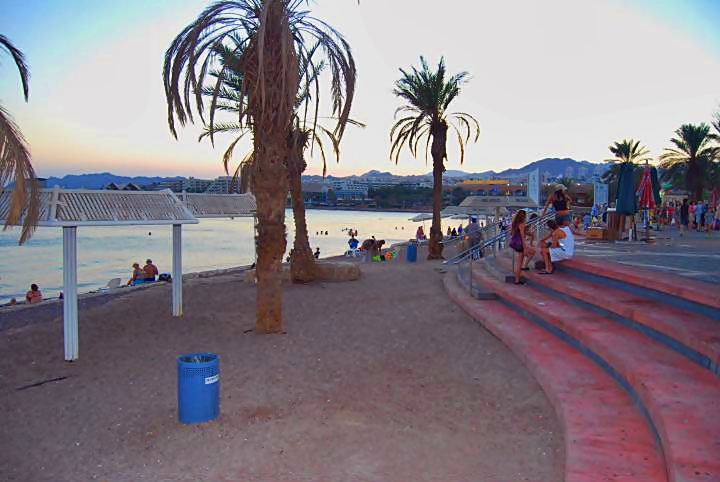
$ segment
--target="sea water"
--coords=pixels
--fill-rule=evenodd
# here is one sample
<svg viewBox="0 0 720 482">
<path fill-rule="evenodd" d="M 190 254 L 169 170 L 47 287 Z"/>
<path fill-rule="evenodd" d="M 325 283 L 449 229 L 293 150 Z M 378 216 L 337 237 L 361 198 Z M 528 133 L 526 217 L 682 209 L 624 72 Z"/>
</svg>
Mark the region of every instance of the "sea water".
<svg viewBox="0 0 720 482">
<path fill-rule="evenodd" d="M 172 272 L 172 226 L 118 226 L 114 227 L 81 227 L 77 228 L 78 292 L 83 293 L 105 286 L 110 279 L 118 277 L 126 283 L 132 272 L 132 264 L 137 261 L 142 266 L 147 258 L 152 259 L 161 272 Z M 18 246 L 19 230 L 15 228 L 0 233 L 0 305 L 14 298 L 22 300 L 31 283 L 38 284 L 45 298 L 57 297 L 62 290 L 62 228 L 38 228 L 33 237 L 22 246 Z M 253 218 L 230 219 L 202 219 L 198 225 L 183 225 L 182 234 L 183 273 L 188 273 L 248 265 L 254 261 Z M 388 245 L 413 238 L 417 227 L 422 224 L 408 220 L 417 213 L 403 213 L 368 211 L 308 210 L 306 215 L 312 251 L 319 247 L 322 257 L 344 254 L 347 248 L 348 228 L 358 229 L 360 241 L 374 235 L 378 239 L 385 239 Z M 288 252 L 292 246 L 294 227 L 292 211 L 288 209 L 286 216 Z M 428 233 L 430 222 L 426 220 L 424 233 Z"/>
</svg>

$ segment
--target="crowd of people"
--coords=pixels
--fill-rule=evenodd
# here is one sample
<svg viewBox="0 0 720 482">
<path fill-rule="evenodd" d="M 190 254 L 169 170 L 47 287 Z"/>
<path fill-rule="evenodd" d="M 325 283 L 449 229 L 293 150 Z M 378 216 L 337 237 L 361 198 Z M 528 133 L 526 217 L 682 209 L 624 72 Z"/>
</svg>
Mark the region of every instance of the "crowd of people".
<svg viewBox="0 0 720 482">
<path fill-rule="evenodd" d="M 684 199 L 681 201 L 676 201 L 666 202 L 657 209 L 655 209 L 653 214 L 654 220 L 660 230 L 663 226 L 677 226 L 681 236 L 687 231 L 706 232 L 708 236 L 711 236 L 713 231 L 720 230 L 720 210 L 716 207 L 707 202 L 697 202 Z"/>
</svg>

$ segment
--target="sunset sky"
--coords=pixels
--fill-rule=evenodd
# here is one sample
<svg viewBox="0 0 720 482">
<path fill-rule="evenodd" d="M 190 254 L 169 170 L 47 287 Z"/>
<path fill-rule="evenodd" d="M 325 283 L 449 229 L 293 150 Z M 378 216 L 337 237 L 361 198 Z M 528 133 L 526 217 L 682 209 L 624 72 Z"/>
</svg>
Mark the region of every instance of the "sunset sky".
<svg viewBox="0 0 720 482">
<path fill-rule="evenodd" d="M 330 166 L 329 174 L 344 175 L 375 169 L 410 175 L 430 171 L 423 158 L 414 161 L 407 153 L 397 166 L 389 162 L 389 129 L 399 102 L 391 93 L 400 68 L 417 64 L 421 53 L 434 65 L 444 54 L 449 72 L 468 71 L 473 77 L 454 104 L 455 109 L 473 114 L 481 124 L 481 140 L 467 149 L 464 171 L 514 168 L 544 157 L 570 157 L 598 162 L 608 157 L 607 145 L 624 138 L 640 139 L 657 157 L 681 123 L 709 121 L 720 104 L 720 0 L 518 0 L 506 3 L 493 0 L 361 0 L 318 0 L 310 5 L 314 15 L 329 22 L 345 35 L 354 50 L 359 76 L 352 117 L 368 124 L 366 129 L 349 129 L 343 144 L 342 162 Z M 9 109 L 30 143 L 39 176 L 105 171 L 126 175 L 174 175 L 212 177 L 223 174 L 220 158 L 229 138 L 218 137 L 216 149 L 197 141 L 198 127 L 185 128 L 176 142 L 169 133 L 161 75 L 163 54 L 170 42 L 209 2 L 197 0 L 0 0 L 0 31 L 24 52 L 31 68 L 30 103 L 23 102 L 18 74 L 10 57 L 0 56 L 0 102 Z M 459 169 L 455 149 L 450 149 L 449 169 Z M 310 162 L 310 173 L 319 173 L 319 162 Z"/>
</svg>

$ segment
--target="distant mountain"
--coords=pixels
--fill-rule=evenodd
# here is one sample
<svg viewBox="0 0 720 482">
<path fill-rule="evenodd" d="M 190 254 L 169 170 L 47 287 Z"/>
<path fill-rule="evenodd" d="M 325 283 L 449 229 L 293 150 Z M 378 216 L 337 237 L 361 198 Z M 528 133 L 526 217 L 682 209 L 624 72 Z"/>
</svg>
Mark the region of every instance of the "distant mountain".
<svg viewBox="0 0 720 482">
<path fill-rule="evenodd" d="M 363 178 L 372 177 L 380 178 L 384 177 L 389 178 L 395 176 L 391 173 L 389 172 L 383 172 L 375 170 L 372 170 L 360 175 L 359 177 Z"/>
<path fill-rule="evenodd" d="M 607 165 L 575 160 L 570 158 L 547 158 L 535 161 L 520 168 L 512 168 L 497 172 L 492 170 L 476 173 L 469 173 L 457 170 L 447 170 L 444 174 L 445 177 L 458 178 L 479 178 L 483 179 L 498 178 L 513 178 L 525 175 L 538 168 L 541 174 L 547 174 L 552 178 L 564 177 L 570 170 L 574 176 L 578 176 L 582 168 L 589 176 L 595 173 L 602 173 L 607 169 Z M 426 175 L 431 176 L 432 172 Z"/>
<path fill-rule="evenodd" d="M 175 180 L 184 178 L 178 176 L 174 177 L 150 177 L 140 176 L 132 177 L 115 175 L 108 172 L 102 173 L 93 173 L 76 175 L 72 174 L 67 175 L 61 178 L 55 177 L 48 177 L 46 186 L 51 187 L 58 186 L 63 188 L 78 189 L 76 188 L 95 189 L 99 189 L 111 182 L 118 184 L 126 184 L 131 182 L 140 185 L 147 185 L 156 182 Z"/>
</svg>

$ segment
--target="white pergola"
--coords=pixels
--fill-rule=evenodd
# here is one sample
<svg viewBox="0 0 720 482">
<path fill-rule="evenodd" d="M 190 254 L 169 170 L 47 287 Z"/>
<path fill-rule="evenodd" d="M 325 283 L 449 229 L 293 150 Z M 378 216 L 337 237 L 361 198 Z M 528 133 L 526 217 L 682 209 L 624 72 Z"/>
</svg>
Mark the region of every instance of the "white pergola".
<svg viewBox="0 0 720 482">
<path fill-rule="evenodd" d="M 200 217 L 255 217 L 255 199 L 251 194 L 235 195 L 209 194 L 182 194 L 178 196 L 169 190 L 151 191 L 69 190 L 57 188 L 41 190 L 40 227 L 61 227 L 63 231 L 63 292 L 65 361 L 77 361 L 79 354 L 77 272 L 77 228 L 81 226 L 173 225 L 172 284 L 172 316 L 182 316 L 182 245 L 181 228 L 183 224 L 197 224 Z M 12 190 L 3 190 L 0 194 L 0 224 L 7 218 Z"/>
</svg>

